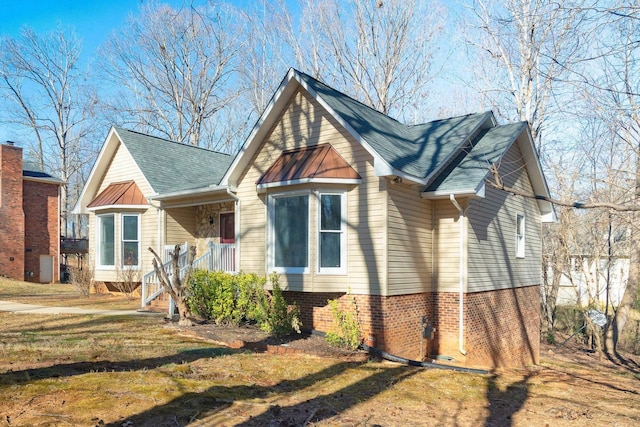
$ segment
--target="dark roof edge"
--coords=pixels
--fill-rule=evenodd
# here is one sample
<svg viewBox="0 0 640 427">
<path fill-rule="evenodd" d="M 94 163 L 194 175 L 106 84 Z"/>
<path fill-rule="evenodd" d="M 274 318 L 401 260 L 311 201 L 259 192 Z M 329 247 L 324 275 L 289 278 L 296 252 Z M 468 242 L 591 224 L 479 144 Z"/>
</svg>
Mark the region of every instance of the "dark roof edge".
<svg viewBox="0 0 640 427">
<path fill-rule="evenodd" d="M 129 129 L 114 125 L 113 128 L 117 131 L 124 131 L 134 133 L 143 137 L 156 139 L 165 142 L 175 144 L 186 147 L 188 147 L 205 151 L 209 153 L 213 153 L 222 155 L 230 157 L 235 156 L 230 154 L 221 152 L 216 150 L 213 150 L 202 147 L 184 143 L 165 138 L 147 134 L 142 132 Z M 126 141 L 122 141 L 123 143 Z"/>
</svg>

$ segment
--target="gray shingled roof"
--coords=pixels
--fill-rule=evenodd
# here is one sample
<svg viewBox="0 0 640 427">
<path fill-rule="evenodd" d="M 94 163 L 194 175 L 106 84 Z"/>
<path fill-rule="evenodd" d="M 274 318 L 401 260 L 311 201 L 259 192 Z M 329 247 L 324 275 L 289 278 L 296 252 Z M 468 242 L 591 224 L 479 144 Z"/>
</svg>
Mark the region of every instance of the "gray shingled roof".
<svg viewBox="0 0 640 427">
<path fill-rule="evenodd" d="M 421 179 L 429 177 L 446 163 L 445 162 L 463 146 L 467 139 L 482 127 L 488 127 L 487 121 L 493 117 L 491 112 L 478 113 L 415 125 L 405 125 L 331 88 L 302 72 L 298 72 L 299 76 L 312 89 L 380 155 L 384 160 L 397 170 Z"/>
<path fill-rule="evenodd" d="M 159 194 L 206 187 L 218 185 L 234 158 L 226 154 L 147 135 L 121 128 L 115 127 L 118 134 L 153 189 Z"/>
<path fill-rule="evenodd" d="M 486 130 L 479 135 L 471 149 L 463 150 L 461 154 L 442 171 L 434 182 L 429 185 L 425 192 L 432 192 L 453 193 L 474 191 L 479 183 L 483 182 L 489 172 L 488 168 L 490 164 L 497 162 L 527 126 L 525 121 L 516 123 L 498 126 Z"/>
<path fill-rule="evenodd" d="M 64 184 L 64 181 L 57 177 L 44 171 L 37 163 L 29 161 L 23 161 L 22 170 L 23 168 L 23 177 L 32 178 L 44 181 L 48 181 L 54 184 Z"/>
</svg>

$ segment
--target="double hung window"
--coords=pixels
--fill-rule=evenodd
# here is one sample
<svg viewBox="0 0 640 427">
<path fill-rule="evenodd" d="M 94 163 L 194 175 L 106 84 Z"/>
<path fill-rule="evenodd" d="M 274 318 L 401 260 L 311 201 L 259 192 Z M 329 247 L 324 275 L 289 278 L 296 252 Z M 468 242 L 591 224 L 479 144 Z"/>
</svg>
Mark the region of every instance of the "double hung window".
<svg viewBox="0 0 640 427">
<path fill-rule="evenodd" d="M 331 274 L 342 274 L 346 271 L 345 266 L 346 254 L 345 209 L 345 192 L 325 192 L 317 193 L 317 197 L 311 198 L 310 192 L 300 193 L 279 194 L 269 196 L 268 209 L 270 238 L 269 259 L 270 269 L 281 273 L 304 274 L 309 273 L 311 267 L 310 261 L 314 252 L 317 272 Z M 313 200 L 317 200 L 317 207 L 313 218 L 309 203 Z M 316 232 L 311 233 L 311 226 L 314 220 L 316 225 Z"/>
<path fill-rule="evenodd" d="M 104 214 L 97 216 L 97 265 L 100 267 L 116 267 L 116 263 L 121 267 L 140 267 L 140 214 Z M 116 226 L 119 222 L 120 227 L 118 231 Z M 116 253 L 119 253 L 119 261 L 116 257 Z M 119 240 L 116 236 L 120 236 Z"/>
<path fill-rule="evenodd" d="M 140 216 L 136 214 L 122 214 L 122 267 L 139 267 L 139 262 L 140 241 L 139 236 L 139 222 Z"/>
<path fill-rule="evenodd" d="M 319 226 L 318 249 L 318 269 L 320 273 L 343 273 L 345 265 L 345 236 L 344 193 L 326 194 L 320 193 L 318 198 L 319 202 Z"/>
</svg>

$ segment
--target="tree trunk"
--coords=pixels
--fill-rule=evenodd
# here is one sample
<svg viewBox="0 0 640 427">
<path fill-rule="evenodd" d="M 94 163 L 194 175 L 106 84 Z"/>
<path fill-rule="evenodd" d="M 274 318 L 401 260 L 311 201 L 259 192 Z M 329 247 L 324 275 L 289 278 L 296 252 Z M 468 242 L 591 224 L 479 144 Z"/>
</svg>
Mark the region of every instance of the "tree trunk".
<svg viewBox="0 0 640 427">
<path fill-rule="evenodd" d="M 180 277 L 179 270 L 180 244 L 177 244 L 171 253 L 173 270 L 173 274 L 169 276 L 165 269 L 162 261 L 158 254 L 150 247 L 147 249 L 154 255 L 153 266 L 155 271 L 161 284 L 165 290 L 171 297 L 176 305 L 179 315 L 179 325 L 184 326 L 190 326 L 194 323 L 190 320 L 193 316 L 189 309 L 187 302 L 187 288 L 196 252 L 195 246 L 191 246 L 188 258 L 188 263 L 189 267 L 184 278 Z"/>
<path fill-rule="evenodd" d="M 616 311 L 612 322 L 607 329 L 605 341 L 605 349 L 608 354 L 617 354 L 617 346 L 619 338 L 629 318 L 629 313 L 638 293 L 638 283 L 640 272 L 639 264 L 640 262 L 640 254 L 636 238 L 635 237 L 636 233 L 632 230 L 631 246 L 630 244 L 629 273 L 626 288 L 621 301 Z"/>
</svg>

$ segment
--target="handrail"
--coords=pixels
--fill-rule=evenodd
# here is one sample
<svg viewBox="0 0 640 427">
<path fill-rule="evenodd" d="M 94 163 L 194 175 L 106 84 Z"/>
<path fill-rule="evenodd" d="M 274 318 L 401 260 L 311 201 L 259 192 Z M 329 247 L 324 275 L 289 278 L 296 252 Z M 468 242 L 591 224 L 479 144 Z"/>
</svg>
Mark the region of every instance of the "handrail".
<svg viewBox="0 0 640 427">
<path fill-rule="evenodd" d="M 219 244 L 221 243 L 210 243 L 207 252 L 193 261 L 193 268 L 214 271 L 218 271 L 235 272 L 235 244 L 231 243 Z M 156 273 L 154 269 L 143 275 L 141 287 L 141 304 L 142 308 L 146 307 L 155 299 L 164 292 Z M 179 276 L 183 278 L 189 266 L 187 263 L 187 253 L 180 254 L 179 263 Z M 173 276 L 173 261 L 167 261 L 162 265 L 169 276 Z"/>
</svg>

